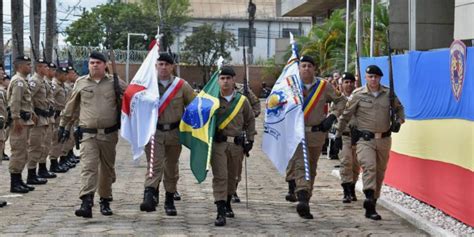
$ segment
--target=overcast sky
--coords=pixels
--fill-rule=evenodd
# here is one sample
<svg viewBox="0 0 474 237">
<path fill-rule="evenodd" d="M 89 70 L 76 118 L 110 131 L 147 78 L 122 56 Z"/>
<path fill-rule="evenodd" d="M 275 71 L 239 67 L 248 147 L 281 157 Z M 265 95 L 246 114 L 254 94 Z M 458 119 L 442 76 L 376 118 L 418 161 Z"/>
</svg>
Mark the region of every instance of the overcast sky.
<svg viewBox="0 0 474 237">
<path fill-rule="evenodd" d="M 77 19 L 82 12 L 82 8 L 89 9 L 98 5 L 107 3 L 107 0 L 56 0 L 57 8 L 58 11 L 57 16 L 57 23 L 59 27 L 59 31 L 61 32 L 65 30 L 67 26 Z M 3 12 L 4 16 L 3 19 L 4 23 L 3 27 L 4 33 L 4 42 L 6 43 L 7 40 L 11 39 L 11 1 L 17 1 L 15 0 L 9 0 L 3 1 Z M 30 0 L 23 0 L 24 4 L 24 21 L 25 37 L 24 41 L 28 39 L 29 29 Z M 43 36 L 45 31 L 46 11 L 46 0 L 42 0 L 42 6 L 41 10 L 42 14 L 41 19 L 41 40 L 44 41 Z M 64 36 L 60 32 L 59 36 L 59 44 L 63 45 Z"/>
</svg>

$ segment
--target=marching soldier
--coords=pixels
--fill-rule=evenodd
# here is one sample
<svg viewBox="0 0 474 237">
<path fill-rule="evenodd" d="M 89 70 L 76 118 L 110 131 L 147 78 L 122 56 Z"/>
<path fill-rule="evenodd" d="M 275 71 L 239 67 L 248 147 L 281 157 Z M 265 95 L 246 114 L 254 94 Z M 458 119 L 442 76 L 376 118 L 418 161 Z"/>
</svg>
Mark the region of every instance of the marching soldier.
<svg viewBox="0 0 474 237">
<path fill-rule="evenodd" d="M 156 206 L 159 201 L 159 185 L 162 179 L 166 193 L 164 207 L 165 211 L 168 216 L 176 216 L 177 212 L 174 204 L 175 196 L 177 192 L 177 183 L 179 176 L 179 158 L 182 147 L 179 141 L 179 124 L 185 108 L 195 98 L 195 93 L 192 87 L 184 80 L 172 75 L 174 67 L 174 60 L 171 55 L 165 53 L 161 53 L 157 61 L 156 66 L 158 73 L 158 82 L 159 92 L 161 96 L 160 101 L 159 116 L 154 139 L 154 156 L 153 163 L 151 163 L 151 144 L 148 144 L 145 149 L 147 160 L 147 171 L 144 184 L 145 188 L 143 201 L 140 205 L 140 210 L 148 212 L 156 211 Z M 150 176 L 150 166 L 154 168 Z"/>
<path fill-rule="evenodd" d="M 59 128 L 60 119 L 60 115 L 66 104 L 67 94 L 64 83 L 67 81 L 67 68 L 58 66 L 56 70 L 51 72 L 53 77 L 52 86 L 53 97 L 54 101 L 53 105 L 54 113 L 54 121 L 52 130 L 52 134 L 51 147 L 49 151 L 50 167 L 50 171 L 57 173 L 64 173 L 69 170 L 69 166 L 63 165 L 58 162 L 58 158 L 62 155 L 62 151 L 63 143 L 60 142 L 60 138 L 57 132 Z M 54 64 L 50 65 L 52 70 Z"/>
<path fill-rule="evenodd" d="M 349 203 L 352 201 L 357 201 L 355 190 L 355 186 L 360 172 L 360 167 L 357 159 L 355 146 L 352 145 L 351 140 L 351 129 L 356 129 L 355 116 L 350 121 L 349 125 L 342 133 L 342 141 L 343 145 L 340 154 L 341 160 L 340 173 L 343 191 L 344 196 L 342 202 L 345 203 Z M 348 72 L 344 72 L 341 79 L 342 81 L 341 85 L 342 91 L 343 96 L 347 99 L 350 97 L 355 88 L 355 79 L 354 75 Z"/>
<path fill-rule="evenodd" d="M 7 97 L 12 119 L 12 129 L 10 135 L 10 142 L 12 155 L 9 164 L 9 169 L 11 176 L 11 181 L 10 192 L 15 193 L 27 193 L 34 190 L 34 187 L 25 184 L 22 179 L 22 172 L 28 160 L 28 153 L 24 146 L 28 144 L 29 132 L 29 128 L 36 123 L 34 123 L 35 118 L 33 112 L 31 100 L 31 93 L 26 79 L 28 74 L 31 72 L 31 58 L 24 56 L 19 56 L 14 60 L 14 65 L 16 73 L 13 77 L 7 91 Z"/>
<path fill-rule="evenodd" d="M 366 198 L 364 202 L 365 213 L 365 217 L 374 220 L 380 220 L 381 216 L 376 211 L 376 204 L 377 200 L 380 196 L 380 191 L 382 186 L 387 165 L 391 146 L 391 122 L 389 89 L 379 83 L 383 74 L 379 67 L 375 65 L 369 65 L 366 70 L 366 75 L 367 85 L 355 90 L 349 100 L 343 113 L 339 118 L 339 122 L 337 125 L 337 137 L 340 142 L 340 137 L 353 116 L 354 116 L 357 126 L 357 157 L 363 170 L 363 190 Z M 401 124 L 404 123 L 404 109 L 399 100 L 395 97 L 394 108 L 399 118 L 396 122 Z"/>
<path fill-rule="evenodd" d="M 81 171 L 81 188 L 79 196 L 82 201 L 81 207 L 75 211 L 75 215 L 87 218 L 92 218 L 92 210 L 94 195 L 97 190 L 100 197 L 100 213 L 107 216 L 113 214 L 109 204 L 113 200 L 112 193 L 112 185 L 116 180 L 115 167 L 116 145 L 118 141 L 118 136 L 119 124 L 117 120 L 120 109 L 120 104 L 117 104 L 117 92 L 121 92 L 125 86 L 123 81 L 119 80 L 120 88 L 115 88 L 114 78 L 105 73 L 106 63 L 106 58 L 102 53 L 96 52 L 92 52 L 89 57 L 89 74 L 78 79 L 70 97 L 62 113 L 59 130 L 60 138 L 64 141 L 69 138 L 72 124 L 76 118 L 76 114 L 79 113 L 79 125 L 81 129 L 82 135 L 80 151 L 82 168 Z"/>
<path fill-rule="evenodd" d="M 314 77 L 315 62 L 310 56 L 303 56 L 300 60 L 299 72 L 303 85 L 303 94 L 305 102 L 304 114 L 305 118 L 305 137 L 307 147 L 308 173 L 306 170 L 302 144 L 299 145 L 293 157 L 290 161 L 286 172 L 294 175 L 295 180 L 289 180 L 289 193 L 291 196 L 292 186 L 296 188 L 296 194 L 299 202 L 297 205 L 297 212 L 302 218 L 309 219 L 314 218 L 310 212 L 309 201 L 311 197 L 319 158 L 328 131 L 336 120 L 338 115 L 342 112 L 346 99 L 337 93 L 333 86 L 324 80 Z M 334 102 L 335 109 L 327 116 L 324 111 L 325 103 Z M 294 198 L 289 201 L 296 201 Z"/>
<path fill-rule="evenodd" d="M 35 125 L 30 128 L 28 147 L 28 156 L 29 160 L 27 165 L 28 171 L 27 184 L 39 185 L 48 183 L 46 178 L 56 178 L 55 174 L 44 173 L 45 177 L 44 178 L 37 176 L 36 170 L 38 164 L 42 158 L 44 150 L 44 143 L 48 126 L 50 122 L 49 117 L 49 102 L 48 97 L 47 84 L 44 78 L 46 76 L 48 68 L 48 64 L 44 59 L 40 58 L 36 60 L 35 68 L 35 72 L 29 81 L 29 88 L 31 92 L 31 97 L 33 110 L 38 119 Z"/>
<path fill-rule="evenodd" d="M 231 199 L 236 190 L 236 185 L 238 178 L 239 167 L 242 163 L 243 155 L 248 153 L 252 148 L 255 134 L 255 117 L 250 104 L 247 98 L 239 92 L 235 90 L 235 73 L 233 69 L 227 66 L 222 68 L 219 77 L 218 81 L 220 88 L 220 94 L 219 99 L 220 103 L 220 107 L 216 114 L 217 126 L 212 149 L 211 162 L 213 177 L 212 184 L 214 197 L 217 208 L 217 217 L 215 221 L 215 226 L 224 226 L 226 223 L 226 217 L 233 218 L 234 214 L 231 205 Z"/>
<path fill-rule="evenodd" d="M 256 96 L 250 88 L 248 88 L 248 95 L 245 94 L 244 88 L 243 84 L 237 83 L 236 84 L 236 90 L 241 94 L 246 95 L 251 105 L 255 118 L 257 118 L 261 112 L 261 107 L 259 98 Z M 243 164 L 245 158 L 243 155 L 242 158 L 243 158 L 238 167 L 238 177 L 236 185 L 237 185 L 237 187 L 241 180 Z M 240 199 L 236 191 L 232 196 L 232 202 L 236 203 L 240 203 Z"/>
</svg>

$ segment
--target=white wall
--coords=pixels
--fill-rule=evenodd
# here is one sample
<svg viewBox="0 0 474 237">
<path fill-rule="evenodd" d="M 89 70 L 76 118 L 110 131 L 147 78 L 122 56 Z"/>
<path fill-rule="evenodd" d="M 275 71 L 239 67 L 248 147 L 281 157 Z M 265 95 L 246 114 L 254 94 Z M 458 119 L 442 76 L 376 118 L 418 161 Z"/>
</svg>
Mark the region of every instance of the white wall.
<svg viewBox="0 0 474 237">
<path fill-rule="evenodd" d="M 465 40 L 474 39 L 474 30 L 473 26 L 474 24 L 474 19 L 473 15 L 474 11 L 474 0 L 455 0 L 455 14 L 454 35 L 454 39 Z"/>
<path fill-rule="evenodd" d="M 300 23 L 298 22 L 258 21 L 253 23 L 256 30 L 256 45 L 253 47 L 254 63 L 264 61 L 270 57 L 273 57 L 275 53 L 275 39 L 282 38 L 282 32 L 284 28 L 299 29 Z M 187 24 L 187 29 L 180 34 L 180 48 L 183 48 L 183 43 L 186 36 L 192 34 L 192 28 L 197 27 L 206 23 L 213 24 L 216 30 L 221 30 L 222 24 L 225 24 L 225 29 L 233 34 L 238 41 L 238 28 L 248 28 L 248 21 L 244 20 L 219 20 L 193 20 Z M 232 61 L 229 63 L 237 64 L 241 64 L 243 63 L 242 59 L 243 55 L 241 46 L 238 50 L 231 50 Z M 307 34 L 309 31 L 311 26 L 310 22 L 301 23 L 301 27 L 302 34 Z M 172 47 L 177 52 L 177 43 L 176 40 Z"/>
</svg>

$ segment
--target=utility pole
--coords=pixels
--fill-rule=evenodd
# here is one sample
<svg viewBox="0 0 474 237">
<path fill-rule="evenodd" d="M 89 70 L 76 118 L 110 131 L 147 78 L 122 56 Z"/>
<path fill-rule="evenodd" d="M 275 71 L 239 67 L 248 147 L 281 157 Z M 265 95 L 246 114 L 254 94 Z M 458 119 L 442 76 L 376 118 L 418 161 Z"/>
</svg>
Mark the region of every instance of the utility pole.
<svg viewBox="0 0 474 237">
<path fill-rule="evenodd" d="M 253 43 L 252 45 L 253 39 L 252 41 L 253 37 L 252 32 L 253 32 L 254 24 L 256 9 L 256 4 L 253 3 L 252 0 L 249 0 L 248 10 L 249 16 L 249 20 L 248 41 L 249 39 L 248 46 L 248 62 L 249 64 L 253 64 Z"/>
<path fill-rule="evenodd" d="M 18 0 L 14 1 L 11 1 L 11 12 L 12 36 L 13 47 L 12 54 L 12 59 L 14 59 L 19 55 L 23 54 L 24 50 L 23 37 L 23 33 L 24 29 L 23 25 L 24 21 L 23 6 L 23 0 Z"/>
<path fill-rule="evenodd" d="M 4 62 L 4 45 L 3 30 L 3 1 L 0 1 L 0 27 L 1 25 L 0 30 L 0 63 L 3 64 Z"/>
<path fill-rule="evenodd" d="M 163 7 L 162 2 L 161 0 L 157 0 L 158 12 L 159 19 L 159 23 L 157 35 L 161 35 L 161 37 L 159 37 L 159 41 L 160 51 L 166 51 L 166 49 L 164 43 L 165 42 L 164 37 L 163 30 L 164 24 L 162 11 Z"/>
</svg>

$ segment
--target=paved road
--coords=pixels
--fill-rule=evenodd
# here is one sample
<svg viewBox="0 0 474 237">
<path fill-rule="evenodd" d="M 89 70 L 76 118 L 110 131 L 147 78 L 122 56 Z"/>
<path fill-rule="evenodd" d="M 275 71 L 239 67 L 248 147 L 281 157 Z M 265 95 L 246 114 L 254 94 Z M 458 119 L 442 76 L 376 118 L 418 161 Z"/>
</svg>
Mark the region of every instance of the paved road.
<svg viewBox="0 0 474 237">
<path fill-rule="evenodd" d="M 83 219 L 74 216 L 74 211 L 80 204 L 78 197 L 80 167 L 49 181 L 47 185 L 37 186 L 37 190 L 25 195 L 13 195 L 8 192 L 9 186 L 8 163 L 4 161 L 0 168 L 0 199 L 6 199 L 9 205 L 0 209 L 0 236 L 19 235 L 132 235 L 143 236 L 170 235 L 279 235 L 364 236 L 385 236 L 389 235 L 400 236 L 427 235 L 394 214 L 380 207 L 379 212 L 383 217 L 382 221 L 372 221 L 363 217 L 362 200 L 349 204 L 341 204 L 341 190 L 338 179 L 329 174 L 338 161 L 321 158 L 318 170 L 318 176 L 311 206 L 315 220 L 303 220 L 297 216 L 294 205 L 283 200 L 287 187 L 283 177 L 278 174 L 271 163 L 260 150 L 258 137 L 252 155 L 248 160 L 248 171 L 249 209 L 243 203 L 234 205 L 235 219 L 228 218 L 227 226 L 218 228 L 214 226 L 216 210 L 213 200 L 211 184 L 211 173 L 203 184 L 197 184 L 189 168 L 189 150 L 183 149 L 180 162 L 181 174 L 178 187 L 184 199 L 175 203 L 179 214 L 175 217 L 169 217 L 165 215 L 163 207 L 164 191 L 160 190 L 160 203 L 157 212 L 147 213 L 138 211 L 143 195 L 143 180 L 145 173 L 145 163 L 142 159 L 139 164 L 131 163 L 131 153 L 128 144 L 122 140 L 118 143 L 117 172 L 117 181 L 114 185 L 114 200 L 111 205 L 115 215 L 109 217 L 102 216 L 98 209 L 98 200 L 95 200 L 94 219 Z M 245 191 L 243 183 L 239 189 L 240 197 L 245 201 Z M 262 123 L 260 119 L 257 128 L 260 134 L 262 129 Z"/>
</svg>

